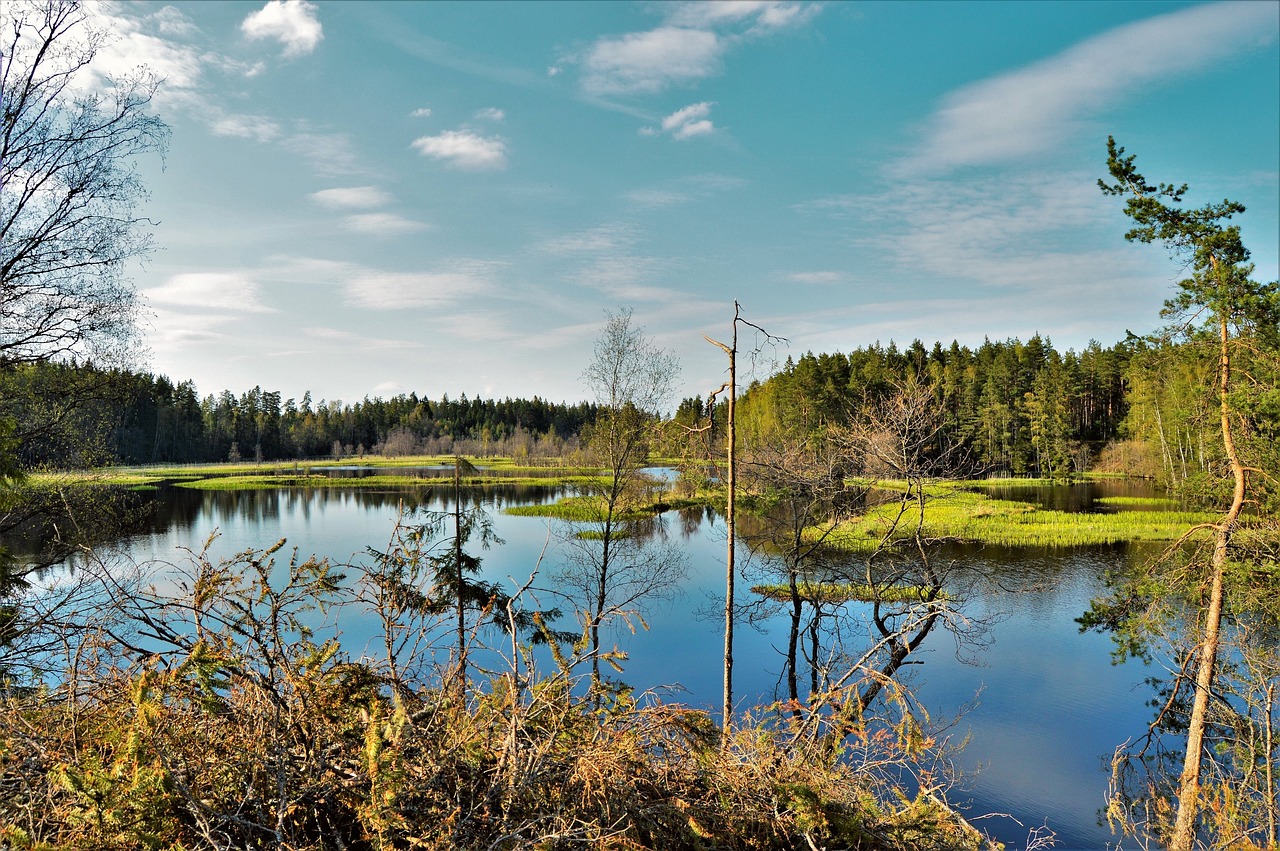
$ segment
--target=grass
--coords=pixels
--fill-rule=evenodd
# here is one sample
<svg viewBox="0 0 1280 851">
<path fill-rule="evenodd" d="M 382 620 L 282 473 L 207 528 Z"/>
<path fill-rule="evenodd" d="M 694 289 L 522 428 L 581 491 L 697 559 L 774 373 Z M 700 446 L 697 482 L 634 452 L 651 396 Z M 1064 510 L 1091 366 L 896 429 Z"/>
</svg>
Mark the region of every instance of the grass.
<svg viewBox="0 0 1280 851">
<path fill-rule="evenodd" d="M 799 584 L 800 597 L 808 602 L 829 603 L 865 602 L 900 603 L 911 603 L 928 602 L 929 589 L 922 586 L 912 586 L 898 585 L 879 587 L 847 582 L 804 582 Z M 790 587 L 785 584 L 760 584 L 751 587 L 753 593 L 781 602 L 790 601 Z M 935 596 L 934 600 L 946 600 L 946 594 L 940 593 Z"/>
<path fill-rule="evenodd" d="M 1207 512 L 1164 510 L 1102 514 L 1079 514 L 1039 508 L 1029 503 L 993 499 L 984 495 L 944 486 L 931 488 L 922 524 L 915 522 L 918 516 L 914 508 L 904 516 L 893 536 L 897 541 L 913 536 L 919 524 L 924 537 L 1009 546 L 1062 547 L 1098 545 L 1134 541 L 1172 541 L 1182 536 L 1191 526 L 1215 520 L 1217 515 Z M 864 552 L 872 550 L 889 529 L 897 507 L 895 502 L 874 508 L 861 518 L 842 525 L 829 538 L 830 544 L 850 550 Z"/>
<path fill-rule="evenodd" d="M 271 490 L 288 488 L 339 489 L 437 488 L 452 487 L 452 479 L 388 474 L 378 474 L 360 477 L 332 477 L 315 473 L 307 475 L 281 474 L 233 475 L 204 478 L 174 483 L 180 487 L 201 490 Z M 549 478 L 545 477 L 487 476 L 461 476 L 461 484 L 465 486 L 496 485 L 530 485 L 561 486 L 571 484 L 587 484 L 597 480 L 590 475 L 568 475 Z"/>
<path fill-rule="evenodd" d="M 574 522 L 598 522 L 604 519 L 604 505 L 599 497 L 591 496 L 564 497 L 555 503 L 507 507 L 503 512 L 513 516 L 547 517 Z M 687 498 L 677 498 L 668 493 L 663 493 L 651 502 L 630 506 L 616 517 L 621 521 L 634 520 L 652 516 L 674 509 L 705 505 L 707 499 Z"/>
<path fill-rule="evenodd" d="M 1179 505 L 1179 501 L 1165 497 L 1109 496 L 1111 497 L 1101 497 L 1094 500 L 1096 504 L 1121 507 L 1170 507 Z"/>
<path fill-rule="evenodd" d="M 74 481 L 98 485 L 130 487 L 165 483 L 202 490 L 263 490 L 300 487 L 315 488 L 363 488 L 418 487 L 436 482 L 437 478 L 391 474 L 380 474 L 359 478 L 353 477 L 331 478 L 324 471 L 355 466 L 373 468 L 450 467 L 454 456 L 411 456 L 391 457 L 366 455 L 361 457 L 304 461 L 246 462 L 208 464 L 135 466 L 32 475 L 33 484 Z M 462 482 L 468 485 L 504 484 L 562 486 L 597 482 L 599 471 L 589 467 L 522 463 L 512 458 L 486 458 L 478 461 L 484 465 L 480 475 L 464 476 Z"/>
</svg>

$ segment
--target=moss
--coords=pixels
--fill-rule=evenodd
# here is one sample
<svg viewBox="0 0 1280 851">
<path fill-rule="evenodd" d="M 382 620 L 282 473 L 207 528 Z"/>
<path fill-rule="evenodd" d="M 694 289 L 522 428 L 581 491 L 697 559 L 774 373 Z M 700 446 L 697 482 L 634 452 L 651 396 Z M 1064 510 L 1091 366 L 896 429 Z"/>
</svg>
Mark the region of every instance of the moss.
<svg viewBox="0 0 1280 851">
<path fill-rule="evenodd" d="M 911 586 L 897 585 L 874 588 L 865 584 L 841 582 L 802 582 L 798 588 L 801 598 L 807 602 L 843 603 L 859 601 L 866 602 L 878 601 L 888 603 L 911 602 L 930 602 L 929 589 L 922 586 Z M 785 584 L 760 584 L 751 587 L 753 593 L 778 601 L 790 601 L 790 587 Z M 931 599 L 946 600 L 946 594 L 938 593 Z"/>
</svg>

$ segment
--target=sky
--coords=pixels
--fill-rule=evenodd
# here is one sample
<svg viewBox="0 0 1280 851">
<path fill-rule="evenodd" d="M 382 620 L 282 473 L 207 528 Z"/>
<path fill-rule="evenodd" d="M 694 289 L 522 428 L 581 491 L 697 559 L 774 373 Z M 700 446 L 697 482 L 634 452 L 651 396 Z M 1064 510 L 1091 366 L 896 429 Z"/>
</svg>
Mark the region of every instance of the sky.
<svg viewBox="0 0 1280 851">
<path fill-rule="evenodd" d="M 140 366 L 209 393 L 253 387 L 352 403 L 369 396 L 590 398 L 581 376 L 609 312 L 623 311 L 682 363 L 675 398 L 704 395 L 725 381 L 726 355 L 703 337 L 729 340 L 736 299 L 745 318 L 787 342 L 752 359 L 753 332 L 742 330 L 740 376 L 764 378 L 782 359 L 876 344 L 1046 337 L 1063 350 L 1151 331 L 1183 268 L 1161 247 L 1125 243 L 1122 204 L 1097 190 L 1112 133 L 1150 179 L 1190 184 L 1193 204 L 1233 198 L 1249 208 L 1239 220 L 1260 280 L 1275 280 L 1280 245 L 1280 3 L 1070 2 L 391 2 L 103 3 L 92 12 L 116 34 L 95 65 L 105 75 L 144 64 L 165 80 L 153 108 L 173 129 L 166 157 L 141 161 L 157 250 L 131 274 L 148 310 Z"/>
</svg>

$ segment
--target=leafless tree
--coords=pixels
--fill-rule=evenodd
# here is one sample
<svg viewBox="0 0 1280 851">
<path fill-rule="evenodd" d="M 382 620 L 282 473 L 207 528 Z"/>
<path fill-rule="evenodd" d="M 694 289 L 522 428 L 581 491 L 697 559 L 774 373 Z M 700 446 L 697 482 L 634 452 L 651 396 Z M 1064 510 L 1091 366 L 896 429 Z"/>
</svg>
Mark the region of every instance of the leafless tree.
<svg viewBox="0 0 1280 851">
<path fill-rule="evenodd" d="M 602 687 L 600 626 L 609 619 L 637 614 L 642 600 L 667 591 L 685 574 L 685 561 L 676 549 L 648 543 L 637 529 L 637 520 L 627 514 L 650 500 L 653 482 L 644 472 L 662 404 L 666 403 L 678 371 L 676 357 L 656 346 L 632 320 L 630 309 L 606 314 L 607 322 L 596 344 L 594 358 L 582 375 L 600 409 L 598 417 L 586 435 L 587 450 L 603 470 L 599 484 L 586 487 L 586 516 L 568 532 L 567 560 L 557 572 L 561 585 L 573 591 L 583 619 L 594 689 Z"/>
<path fill-rule="evenodd" d="M 0 356 L 0 365 L 75 355 L 101 357 L 132 336 L 138 299 L 125 275 L 127 262 L 146 254 L 152 245 L 147 222 L 134 211 L 147 192 L 135 165 L 140 156 L 163 151 L 169 132 L 164 122 L 147 111 L 160 81 L 143 68 L 99 83 L 88 68 L 108 35 L 91 24 L 80 3 L 66 0 L 8 0 L 0 13 L 0 102 L 3 106 L 3 126 L 0 138 Z"/>
</svg>

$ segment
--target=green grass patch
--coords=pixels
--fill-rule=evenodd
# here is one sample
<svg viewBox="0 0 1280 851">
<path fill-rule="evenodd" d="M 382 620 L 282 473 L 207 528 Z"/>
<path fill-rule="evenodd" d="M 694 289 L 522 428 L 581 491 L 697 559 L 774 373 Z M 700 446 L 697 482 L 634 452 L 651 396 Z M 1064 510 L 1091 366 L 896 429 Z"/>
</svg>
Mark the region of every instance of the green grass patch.
<svg viewBox="0 0 1280 851">
<path fill-rule="evenodd" d="M 807 602 L 816 603 L 880 602 L 885 603 L 918 603 L 929 602 L 929 589 L 922 586 L 898 585 L 875 587 L 864 584 L 841 582 L 803 582 L 797 587 L 801 598 Z M 752 592 L 778 602 L 788 602 L 791 598 L 789 584 L 761 584 L 752 586 Z M 933 600 L 947 600 L 945 593 L 939 592 Z"/>
<path fill-rule="evenodd" d="M 1172 541 L 1182 536 L 1191 526 L 1215 520 L 1217 515 L 1206 512 L 1163 510 L 1101 514 L 1079 514 L 1038 508 L 1030 503 L 994 499 L 978 493 L 952 490 L 927 501 L 922 524 L 913 506 L 901 519 L 891 538 L 897 542 L 914 537 L 918 526 L 925 537 L 1010 546 L 1067 547 L 1109 544 L 1132 541 Z M 870 552 L 889 530 L 898 507 L 895 503 L 878 506 L 857 520 L 841 525 L 828 539 L 831 545 L 858 552 Z"/>
<path fill-rule="evenodd" d="M 379 474 L 357 477 L 335 477 L 312 473 L 300 475 L 237 475 L 210 477 L 175 483 L 177 486 L 200 490 L 269 490 L 295 488 L 354 489 L 412 489 L 452 487 L 453 479 L 389 474 Z M 571 484 L 585 484 L 594 480 L 589 476 L 571 476 L 552 478 L 536 477 L 487 476 L 461 476 L 460 483 L 464 486 L 521 485 L 561 486 Z"/>
<path fill-rule="evenodd" d="M 596 496 L 576 496 L 563 498 L 554 503 L 534 505 L 512 506 L 504 509 L 504 513 L 514 516 L 547 517 L 573 522 L 589 523 L 603 521 L 605 516 L 605 506 L 601 498 Z M 669 510 L 706 505 L 709 501 L 706 496 L 689 498 L 677 497 L 670 493 L 663 493 L 651 502 L 629 506 L 614 517 L 621 522 L 651 517 Z M 585 533 L 579 537 L 589 538 L 592 533 Z"/>
<path fill-rule="evenodd" d="M 1094 502 L 1102 505 L 1122 507 L 1143 507 L 1171 508 L 1179 506 L 1178 500 L 1164 497 L 1108 496 L 1096 498 Z"/>
<path fill-rule="evenodd" d="M 363 456 L 355 458 L 290 461 L 118 467 L 52 474 L 36 474 L 35 478 L 93 484 L 129 486 L 167 482 L 201 490 L 260 490 L 296 487 L 335 487 L 352 488 L 423 487 L 452 480 L 446 469 L 441 476 L 423 476 L 389 473 L 358 477 L 353 476 L 331 477 L 326 474 L 336 468 L 366 467 L 375 469 L 423 467 L 450 468 L 454 456 L 407 456 L 399 457 Z M 558 464 L 535 464 L 510 458 L 468 458 L 481 468 L 480 475 L 462 476 L 462 483 L 469 485 L 494 485 L 498 484 L 564 486 L 599 484 L 603 472 L 596 468 Z"/>
</svg>

